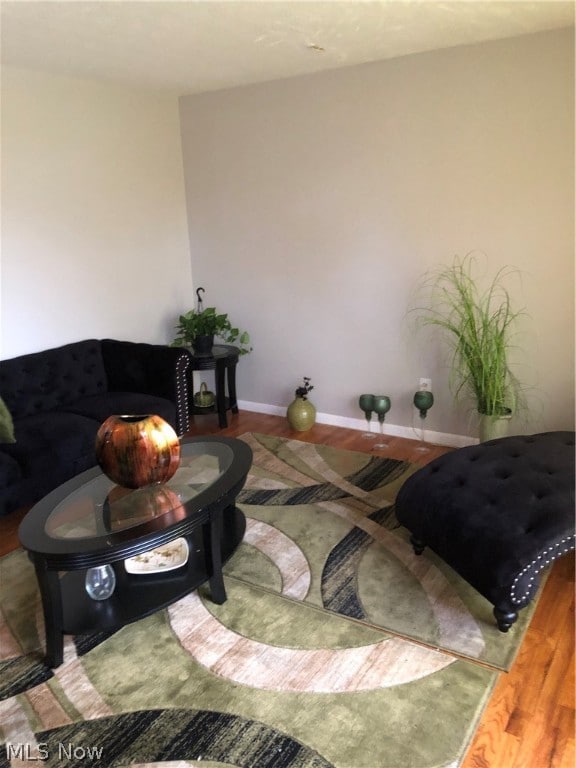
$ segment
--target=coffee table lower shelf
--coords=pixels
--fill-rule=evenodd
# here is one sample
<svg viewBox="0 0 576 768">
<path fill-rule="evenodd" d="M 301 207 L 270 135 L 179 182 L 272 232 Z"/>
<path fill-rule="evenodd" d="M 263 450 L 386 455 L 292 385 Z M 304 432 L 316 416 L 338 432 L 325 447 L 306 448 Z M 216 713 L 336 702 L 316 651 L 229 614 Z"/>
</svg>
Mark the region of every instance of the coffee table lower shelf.
<svg viewBox="0 0 576 768">
<path fill-rule="evenodd" d="M 246 522 L 243 513 L 233 506 L 227 510 L 227 524 L 221 542 L 221 562 L 217 573 L 207 573 L 207 564 L 210 559 L 206 556 L 202 531 L 199 527 L 186 537 L 189 547 L 188 561 L 180 567 L 170 571 L 145 574 L 131 574 L 126 571 L 123 560 L 111 563 L 116 575 L 116 586 L 113 594 L 106 600 L 99 601 L 89 598 L 85 588 L 86 569 L 67 571 L 59 578 L 52 572 L 58 583 L 58 598 L 52 590 L 43 591 L 43 597 L 52 607 L 46 604 L 50 619 L 46 626 L 47 652 L 46 657 L 48 665 L 55 667 L 62 663 L 63 635 L 83 635 L 116 629 L 152 614 L 174 603 L 207 581 L 210 585 L 214 602 L 221 603 L 227 599 L 222 584 L 221 565 L 231 557 L 244 536 Z M 60 605 L 54 612 L 54 597 Z M 49 581 L 54 584 L 53 579 L 48 575 Z M 62 621 L 56 620 L 59 613 Z"/>
<path fill-rule="evenodd" d="M 171 572 L 145 575 L 135 575 L 126 573 L 121 563 L 115 565 L 116 587 L 111 597 L 102 601 L 95 601 L 88 597 L 85 588 L 85 571 L 70 571 L 61 578 L 61 586 L 63 609 L 63 634 L 77 635 L 117 628 L 152 614 L 180 599 L 208 580 L 210 576 L 197 564 L 189 563 Z"/>
</svg>

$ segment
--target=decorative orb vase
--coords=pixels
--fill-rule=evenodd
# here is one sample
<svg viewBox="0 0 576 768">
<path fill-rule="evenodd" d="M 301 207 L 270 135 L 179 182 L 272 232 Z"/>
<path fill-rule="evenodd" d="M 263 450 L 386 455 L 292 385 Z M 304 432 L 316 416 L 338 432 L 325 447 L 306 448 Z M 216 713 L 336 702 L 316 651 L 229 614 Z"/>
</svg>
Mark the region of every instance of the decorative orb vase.
<svg viewBox="0 0 576 768">
<path fill-rule="evenodd" d="M 111 415 L 100 427 L 97 434 L 95 448 L 97 460 L 103 472 L 118 485 L 132 489 L 167 481 L 175 474 L 180 462 L 180 445 L 175 431 L 164 419 L 156 415 Z"/>
<path fill-rule="evenodd" d="M 305 431 L 309 429 L 314 425 L 316 416 L 316 408 L 309 400 L 297 396 L 292 403 L 288 406 L 287 413 L 288 422 L 291 428 L 296 431 Z"/>
<path fill-rule="evenodd" d="M 113 594 L 116 583 L 116 579 L 114 571 L 111 565 L 107 564 L 90 568 L 86 571 L 85 584 L 85 588 L 87 593 L 93 600 L 100 601 L 108 599 Z"/>
</svg>

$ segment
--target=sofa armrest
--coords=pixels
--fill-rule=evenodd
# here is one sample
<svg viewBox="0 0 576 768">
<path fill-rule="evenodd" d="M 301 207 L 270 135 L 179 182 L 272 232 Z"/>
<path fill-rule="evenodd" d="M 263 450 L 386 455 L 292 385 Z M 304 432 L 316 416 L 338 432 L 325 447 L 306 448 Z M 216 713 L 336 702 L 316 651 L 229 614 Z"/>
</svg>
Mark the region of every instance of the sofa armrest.
<svg viewBox="0 0 576 768">
<path fill-rule="evenodd" d="M 101 343 L 102 353 L 109 391 L 126 392 L 136 392 L 163 397 L 173 402 L 176 406 L 177 430 L 180 437 L 189 430 L 188 389 L 188 379 L 186 372 L 190 364 L 190 356 L 187 351 L 162 345 L 103 339 Z"/>
</svg>

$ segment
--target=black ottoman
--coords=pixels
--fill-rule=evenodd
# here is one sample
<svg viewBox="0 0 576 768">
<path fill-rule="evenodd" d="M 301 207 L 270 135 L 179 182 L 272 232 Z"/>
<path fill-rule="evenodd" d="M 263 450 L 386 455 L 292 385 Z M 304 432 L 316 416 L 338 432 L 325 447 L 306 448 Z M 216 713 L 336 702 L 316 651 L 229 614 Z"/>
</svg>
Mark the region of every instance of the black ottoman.
<svg viewBox="0 0 576 768">
<path fill-rule="evenodd" d="M 538 589 L 540 574 L 551 562 L 575 548 L 575 473 L 574 432 L 551 432 L 534 435 L 507 437 L 456 450 L 434 460 L 411 476 L 400 489 L 396 502 L 397 519 L 409 529 L 414 550 L 419 555 L 427 545 L 495 606 L 494 613 L 499 629 L 505 633 L 518 618 L 518 611 L 529 603 Z"/>
</svg>

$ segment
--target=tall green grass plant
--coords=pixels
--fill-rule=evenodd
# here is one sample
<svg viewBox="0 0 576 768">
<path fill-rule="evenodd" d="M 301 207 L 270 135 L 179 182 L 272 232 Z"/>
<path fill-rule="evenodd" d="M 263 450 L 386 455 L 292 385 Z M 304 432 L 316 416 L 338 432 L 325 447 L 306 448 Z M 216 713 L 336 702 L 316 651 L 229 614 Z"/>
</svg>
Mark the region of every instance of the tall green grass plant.
<svg viewBox="0 0 576 768">
<path fill-rule="evenodd" d="M 496 418 L 515 412 L 520 404 L 522 391 L 521 384 L 511 370 L 509 360 L 517 319 L 526 312 L 513 308 L 506 282 L 517 271 L 509 267 L 501 268 L 489 283 L 487 288 L 483 289 L 477 276 L 477 260 L 473 254 L 469 254 L 462 259 L 456 257 L 451 265 L 428 274 L 424 282 L 429 291 L 429 306 L 418 310 L 420 320 L 424 325 L 437 327 L 444 333 L 452 351 L 450 383 L 457 398 L 468 395 L 474 398 L 479 413 Z"/>
</svg>

